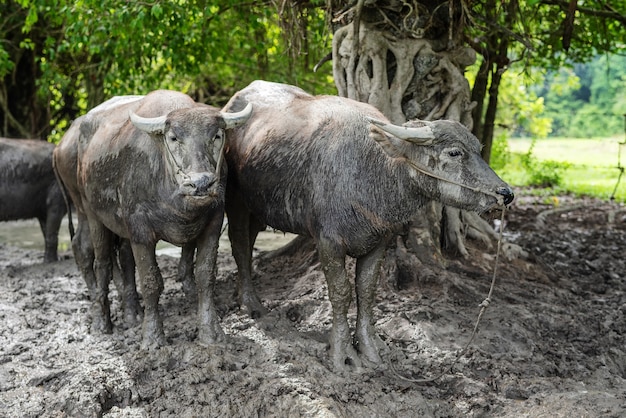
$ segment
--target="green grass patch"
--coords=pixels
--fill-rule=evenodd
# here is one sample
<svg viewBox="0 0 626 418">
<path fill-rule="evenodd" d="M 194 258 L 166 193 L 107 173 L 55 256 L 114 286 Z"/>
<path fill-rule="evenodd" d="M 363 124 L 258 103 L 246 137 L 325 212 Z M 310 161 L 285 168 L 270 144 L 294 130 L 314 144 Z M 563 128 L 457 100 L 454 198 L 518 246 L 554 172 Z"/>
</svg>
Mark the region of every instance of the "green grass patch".
<svg viewBox="0 0 626 418">
<path fill-rule="evenodd" d="M 537 140 L 532 151 L 532 158 L 537 161 L 537 166 L 550 171 L 550 162 L 563 163 L 561 179 L 558 185 L 551 188 L 554 194 L 569 192 L 579 195 L 588 195 L 603 199 L 608 199 L 614 191 L 620 172 L 618 168 L 618 151 L 621 146 L 621 167 L 626 166 L 626 145 L 621 145 L 624 140 L 620 138 L 594 139 L 583 139 L 552 138 Z M 532 181 L 531 175 L 523 164 L 524 156 L 530 148 L 532 143 L 531 139 L 521 139 L 517 138 L 508 140 L 508 147 L 509 155 L 504 166 L 496 170 L 504 180 L 515 186 L 526 186 L 531 185 Z M 626 202 L 626 173 L 620 181 L 615 197 L 616 201 Z"/>
</svg>

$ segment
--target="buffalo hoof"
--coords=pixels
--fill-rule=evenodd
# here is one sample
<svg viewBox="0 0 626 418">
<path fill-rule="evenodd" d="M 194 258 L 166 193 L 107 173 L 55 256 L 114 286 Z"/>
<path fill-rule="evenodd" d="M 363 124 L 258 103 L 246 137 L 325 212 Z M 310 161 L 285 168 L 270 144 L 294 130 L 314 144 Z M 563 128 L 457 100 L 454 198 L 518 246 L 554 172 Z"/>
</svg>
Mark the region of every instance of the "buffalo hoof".
<svg viewBox="0 0 626 418">
<path fill-rule="evenodd" d="M 124 296 L 122 301 L 123 309 L 123 313 L 124 323 L 127 328 L 132 328 L 142 323 L 144 314 L 143 309 L 139 302 L 139 296 L 133 288 L 133 292 L 129 292 Z"/>
<path fill-rule="evenodd" d="M 334 371 L 340 373 L 345 373 L 358 372 L 362 370 L 363 363 L 356 350 L 350 345 L 337 349 L 331 348 L 331 355 L 330 355 L 332 362 Z"/>
<path fill-rule="evenodd" d="M 268 312 L 267 308 L 265 308 L 256 294 L 251 294 L 243 296 L 242 306 L 246 313 L 253 319 L 257 319 L 267 314 Z"/>
<path fill-rule="evenodd" d="M 167 343 L 164 334 L 162 333 L 158 333 L 150 335 L 144 335 L 142 341 L 141 348 L 144 350 L 155 350 L 168 344 Z"/>
<path fill-rule="evenodd" d="M 129 308 L 124 308 L 124 323 L 127 328 L 133 328 L 137 326 L 142 323 L 143 317 L 143 312 L 141 309 Z"/>
<path fill-rule="evenodd" d="M 167 344 L 160 317 L 149 317 L 144 316 L 142 335 L 142 343 L 141 348 L 147 350 L 151 350 L 159 348 Z"/>
<path fill-rule="evenodd" d="M 108 305 L 107 303 L 103 303 L 93 302 L 90 309 L 92 322 L 91 325 L 91 332 L 95 334 L 108 334 L 112 333 L 113 326 L 110 315 Z"/>
<path fill-rule="evenodd" d="M 355 345 L 366 366 L 371 367 L 377 367 L 383 363 L 381 356 L 381 353 L 389 353 L 390 349 L 382 339 L 374 332 L 370 331 L 360 335 L 359 334 L 355 335 Z"/>
<path fill-rule="evenodd" d="M 221 327 L 218 322 L 217 324 L 207 324 L 200 326 L 198 334 L 198 342 L 202 345 L 206 346 L 222 342 L 226 340 L 226 335 Z"/>
<path fill-rule="evenodd" d="M 91 333 L 96 334 L 111 334 L 113 327 L 112 323 L 109 317 L 103 317 L 99 315 L 92 315 Z"/>
</svg>

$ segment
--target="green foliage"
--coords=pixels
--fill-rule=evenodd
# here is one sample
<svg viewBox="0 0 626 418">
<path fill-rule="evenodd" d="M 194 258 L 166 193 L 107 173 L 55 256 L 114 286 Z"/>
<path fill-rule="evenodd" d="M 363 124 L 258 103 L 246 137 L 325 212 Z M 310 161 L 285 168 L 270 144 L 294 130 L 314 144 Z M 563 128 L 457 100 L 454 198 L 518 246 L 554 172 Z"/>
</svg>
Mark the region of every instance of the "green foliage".
<svg viewBox="0 0 626 418">
<path fill-rule="evenodd" d="M 508 145 L 508 141 L 507 136 L 505 132 L 502 132 L 496 136 L 492 144 L 490 163 L 490 166 L 496 171 L 501 170 L 509 164 L 511 159 L 511 153 Z"/>
<path fill-rule="evenodd" d="M 7 74 L 13 69 L 16 57 L 7 53 L 7 43 L 12 50 L 29 49 L 34 52 L 37 67 L 31 70 L 37 74 L 38 95 L 42 108 L 50 108 L 52 139 L 58 138 L 69 120 L 114 95 L 141 94 L 160 88 L 174 89 L 188 93 L 198 100 L 220 106 L 236 91 L 255 79 L 262 78 L 297 84 L 310 91 L 326 93 L 334 92 L 329 66 L 316 75 L 312 71 L 313 65 L 330 50 L 330 38 L 316 33 L 296 50 L 284 38 L 276 9 L 263 1 L 222 0 L 218 2 L 207 2 L 203 0 L 179 0 L 167 2 L 129 2 L 125 0 L 94 1 L 42 0 L 21 0 L 17 3 L 0 4 L 3 16 L 10 16 L 13 27 L 21 28 L 23 34 L 15 45 L 0 25 L 0 51 L 0 76 Z M 311 27 L 317 31 L 325 25 L 323 12 L 307 14 Z"/>
<path fill-rule="evenodd" d="M 0 0 L 0 90 L 24 89 L 14 84 L 19 59 L 28 58 L 26 71 L 34 76 L 39 92 L 34 98 L 29 90 L 20 102 L 8 99 L 15 108 L 11 110 L 22 123 L 42 117 L 56 138 L 68 121 L 112 95 L 145 93 L 158 88 L 169 88 L 187 92 L 200 101 L 221 105 L 238 89 L 259 78 L 296 84 L 313 93 L 335 93 L 330 64 L 313 74 L 312 67 L 331 50 L 328 24 L 332 12 L 345 12 L 350 2 L 316 0 L 290 3 L 260 0 L 222 0 L 218 1 L 190 0 L 131 2 L 124 0 L 22 0 L 12 1 Z M 467 25 L 459 25 L 456 39 L 471 39 L 472 46 L 484 56 L 495 57 L 499 73 L 515 66 L 514 61 L 522 62 L 524 72 L 538 67 L 559 69 L 572 62 L 584 62 L 599 54 L 623 51 L 626 31 L 622 14 L 626 8 L 626 0 L 611 0 L 612 9 L 598 1 L 579 2 L 569 51 L 563 44 L 566 14 L 559 3 L 536 0 L 509 2 L 483 0 L 465 4 L 458 12 Z M 621 75 L 604 82 L 596 75 L 587 78 L 574 67 L 581 88 L 589 88 L 591 100 L 581 104 L 564 93 L 580 95 L 576 86 L 564 85 L 569 90 L 560 92 L 557 84 L 548 86 L 549 95 L 514 82 L 522 79 L 518 67 L 510 78 L 505 71 L 497 125 L 513 129 L 518 134 L 542 136 L 551 130 L 561 134 L 566 127 L 581 133 L 609 131 L 615 126 L 614 122 L 595 118 L 595 126 L 588 126 L 588 116 L 611 109 L 611 113 L 625 112 L 624 83 L 624 61 L 617 61 L 609 66 Z M 576 121 L 563 117 L 575 107 L 584 110 Z M 448 3 L 437 0 L 438 10 L 443 18 Z M 38 120 L 30 133 L 37 134 L 43 131 Z M 552 113 L 541 115 L 542 105 Z M 435 23 L 446 26 L 444 19 Z"/>
<path fill-rule="evenodd" d="M 547 74 L 544 84 L 535 89 L 539 95 L 545 99 L 546 107 L 544 115 L 553 120 L 553 135 L 581 138 L 602 137 L 619 135 L 624 131 L 623 116 L 626 111 L 626 56 L 613 55 L 608 57 L 600 55 L 588 64 L 577 64 L 570 68 L 565 68 Z"/>
<path fill-rule="evenodd" d="M 575 138 L 585 138 L 619 136 L 624 132 L 624 119 L 622 115 L 626 112 L 626 56 L 600 57 L 595 58 L 591 63 L 562 68 L 558 71 L 548 71 L 514 66 L 502 76 L 498 97 L 498 112 L 496 118 L 497 133 L 505 131 L 513 137 L 531 137 L 540 138 L 564 136 Z M 468 77 L 472 83 L 477 65 L 469 68 Z"/>
<path fill-rule="evenodd" d="M 497 128 L 492 147 L 492 159 L 498 141 L 498 137 L 511 135 L 516 136 L 545 137 L 549 135 L 552 129 L 552 119 L 544 114 L 544 99 L 536 94 L 535 83 L 543 77 L 538 70 L 524 69 L 517 66 L 503 74 L 498 94 L 498 110 L 495 122 Z M 472 86 L 478 69 L 478 63 L 468 68 L 466 75 Z"/>
<path fill-rule="evenodd" d="M 543 98 L 537 96 L 531 89 L 532 85 L 539 77 L 538 71 L 530 71 L 520 72 L 518 69 L 507 71 L 503 77 L 503 81 L 500 87 L 499 96 L 499 108 L 498 115 L 496 120 L 499 125 L 507 127 L 516 136 L 545 137 L 550 134 L 552 127 L 552 120 L 543 115 L 544 109 L 544 102 Z"/>
<path fill-rule="evenodd" d="M 564 172 L 572 165 L 567 162 L 563 162 L 552 160 L 539 160 L 533 156 L 533 150 L 537 140 L 533 140 L 527 153 L 522 156 L 521 161 L 522 165 L 528 173 L 530 185 L 540 187 L 552 187 L 561 186 Z"/>
</svg>

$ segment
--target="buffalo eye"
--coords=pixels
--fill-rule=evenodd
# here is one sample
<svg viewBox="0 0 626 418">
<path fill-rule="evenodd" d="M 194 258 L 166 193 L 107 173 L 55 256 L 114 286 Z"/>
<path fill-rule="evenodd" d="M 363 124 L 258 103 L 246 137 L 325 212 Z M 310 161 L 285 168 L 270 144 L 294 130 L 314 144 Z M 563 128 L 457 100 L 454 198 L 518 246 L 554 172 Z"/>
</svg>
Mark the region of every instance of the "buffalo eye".
<svg viewBox="0 0 626 418">
<path fill-rule="evenodd" d="M 221 147 L 224 140 L 224 132 L 222 129 L 218 129 L 218 130 L 215 135 L 213 141 L 213 145 L 219 150 Z"/>
<path fill-rule="evenodd" d="M 177 142 L 178 140 L 177 136 L 173 133 L 170 130 L 167 135 L 168 140 L 172 142 Z"/>
<path fill-rule="evenodd" d="M 451 157 L 458 157 L 462 155 L 462 151 L 458 149 L 455 149 L 448 151 L 448 156 Z"/>
</svg>

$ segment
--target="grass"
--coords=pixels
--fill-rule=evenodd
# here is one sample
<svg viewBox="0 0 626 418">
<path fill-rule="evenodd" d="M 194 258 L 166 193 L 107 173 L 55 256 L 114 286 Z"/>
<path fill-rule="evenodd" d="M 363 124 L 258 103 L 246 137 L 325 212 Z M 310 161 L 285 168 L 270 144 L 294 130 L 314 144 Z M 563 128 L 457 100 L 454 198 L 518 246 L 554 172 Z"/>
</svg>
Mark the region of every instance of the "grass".
<svg viewBox="0 0 626 418">
<path fill-rule="evenodd" d="M 626 145 L 620 144 L 625 139 L 617 137 L 601 139 L 583 139 L 553 138 L 537 140 L 532 151 L 532 157 L 536 162 L 536 167 L 549 171 L 555 168 L 545 165 L 547 161 L 558 161 L 557 168 L 562 166 L 560 185 L 545 191 L 557 194 L 569 192 L 578 195 L 587 195 L 608 200 L 616 186 L 620 172 L 618 168 L 618 151 L 621 146 L 621 166 L 626 167 Z M 519 186 L 531 185 L 531 179 L 530 175 L 522 163 L 523 155 L 527 153 L 532 143 L 531 139 L 516 138 L 508 140 L 508 149 L 510 153 L 506 164 L 501 168 L 496 170 L 501 177 L 512 185 Z M 614 198 L 619 202 L 626 202 L 626 174 L 623 174 Z"/>
</svg>

